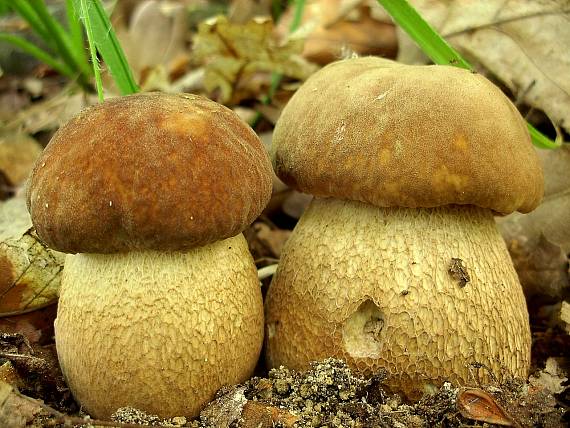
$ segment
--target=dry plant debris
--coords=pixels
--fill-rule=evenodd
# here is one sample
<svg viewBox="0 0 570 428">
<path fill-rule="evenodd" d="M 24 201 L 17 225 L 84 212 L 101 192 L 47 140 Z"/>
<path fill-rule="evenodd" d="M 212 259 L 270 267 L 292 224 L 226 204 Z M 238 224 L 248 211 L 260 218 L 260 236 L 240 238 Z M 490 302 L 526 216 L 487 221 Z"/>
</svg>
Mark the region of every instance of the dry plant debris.
<svg viewBox="0 0 570 428">
<path fill-rule="evenodd" d="M 14 315 L 53 303 L 57 300 L 64 260 L 64 254 L 47 248 L 38 238 L 32 226 L 24 198 L 16 197 L 0 203 L 0 315 Z"/>
<path fill-rule="evenodd" d="M 198 28 L 198 32 L 193 39 L 193 58 L 205 67 L 204 86 L 209 93 L 219 90 L 218 101 L 222 103 L 236 103 L 245 98 L 256 98 L 262 89 L 269 86 L 271 72 L 276 72 L 295 79 L 304 80 L 316 70 L 316 66 L 308 62 L 301 56 L 304 40 L 291 38 L 281 42 L 274 34 L 272 21 L 267 18 L 255 18 L 244 24 L 233 24 L 224 16 L 219 16 L 202 22 Z"/>
<path fill-rule="evenodd" d="M 19 132 L 8 132 L 0 135 L 0 170 L 7 178 L 12 185 L 17 186 L 23 184 L 32 168 L 36 159 L 41 153 L 43 149 L 41 145 L 27 134 Z"/>
<path fill-rule="evenodd" d="M 536 300 L 553 302 L 558 301 L 570 292 L 570 281 L 568 271 L 568 254 L 570 254 L 570 187 L 570 147 L 565 146 L 557 150 L 541 150 L 537 152 L 541 160 L 545 179 L 545 195 L 541 204 L 534 212 L 524 215 L 517 213 L 497 219 L 500 230 L 507 244 L 527 298 L 532 298 L 535 304 Z"/>
<path fill-rule="evenodd" d="M 336 60 L 353 52 L 359 55 L 374 55 L 393 58 L 397 50 L 397 43 L 395 27 L 390 18 L 375 0 L 315 0 L 306 2 L 300 28 L 295 32 L 297 37 L 301 36 L 306 39 L 302 55 L 310 61 L 323 65 Z M 281 34 L 287 34 L 294 16 L 294 10 L 289 8 L 279 22 L 276 30 Z"/>
</svg>

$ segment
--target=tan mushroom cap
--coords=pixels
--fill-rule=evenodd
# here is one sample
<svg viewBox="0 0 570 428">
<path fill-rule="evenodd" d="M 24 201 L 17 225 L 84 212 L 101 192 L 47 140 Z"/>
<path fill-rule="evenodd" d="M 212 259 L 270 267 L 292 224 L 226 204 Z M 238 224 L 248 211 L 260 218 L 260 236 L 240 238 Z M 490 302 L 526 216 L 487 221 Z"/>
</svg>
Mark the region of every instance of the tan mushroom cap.
<svg viewBox="0 0 570 428">
<path fill-rule="evenodd" d="M 450 66 L 409 66 L 374 57 L 365 57 L 335 62 L 311 76 L 289 101 L 276 126 L 273 139 L 272 158 L 275 171 L 284 182 L 298 190 L 318 196 L 363 201 L 380 207 L 433 207 L 451 204 L 471 204 L 505 214 L 515 211 L 529 212 L 540 203 L 543 193 L 543 178 L 540 163 L 532 146 L 525 122 L 509 99 L 494 85 L 481 75 Z"/>
<path fill-rule="evenodd" d="M 257 217 L 269 200 L 271 193 L 271 163 L 257 135 L 229 109 L 203 97 L 187 94 L 167 94 L 151 93 L 112 99 L 87 109 L 58 130 L 37 162 L 31 176 L 28 192 L 28 207 L 38 234 L 50 247 L 63 252 L 113 253 L 137 249 L 182 250 L 234 236 L 239 233 Z"/>
</svg>

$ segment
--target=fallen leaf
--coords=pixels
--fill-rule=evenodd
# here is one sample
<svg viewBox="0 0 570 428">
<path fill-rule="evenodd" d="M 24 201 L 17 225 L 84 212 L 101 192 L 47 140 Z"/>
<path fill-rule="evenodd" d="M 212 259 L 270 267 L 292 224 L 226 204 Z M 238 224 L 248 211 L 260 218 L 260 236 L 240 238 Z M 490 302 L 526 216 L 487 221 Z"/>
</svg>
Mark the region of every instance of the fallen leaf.
<svg viewBox="0 0 570 428">
<path fill-rule="evenodd" d="M 568 379 L 560 368 L 556 359 L 551 357 L 547 359 L 545 368 L 543 370 L 539 370 L 535 375 L 529 377 L 529 382 L 532 386 L 544 388 L 554 394 L 561 393 L 566 387 L 561 384 L 565 383 Z"/>
<path fill-rule="evenodd" d="M 257 235 L 258 240 L 270 251 L 270 256 L 277 258 L 279 258 L 285 243 L 292 233 L 290 230 L 274 229 L 270 228 L 267 224 L 261 222 L 257 222 L 252 226 Z"/>
<path fill-rule="evenodd" d="M 564 328 L 567 333 L 570 334 L 570 303 L 563 301 L 561 305 L 560 314 L 560 318 L 564 325 Z"/>
<path fill-rule="evenodd" d="M 301 418 L 293 414 L 286 410 L 259 402 L 250 400 L 244 405 L 242 413 L 242 428 L 271 428 L 279 424 L 278 426 L 286 427 L 293 427 L 295 423 L 299 421 Z"/>
<path fill-rule="evenodd" d="M 42 410 L 39 404 L 25 399 L 16 394 L 12 386 L 0 380 L 0 426 L 14 428 L 24 427 L 28 425 L 28 422 L 31 422 L 37 414 L 39 414 Z"/>
<path fill-rule="evenodd" d="M 394 58 L 397 51 L 397 43 L 395 27 L 385 11 L 381 20 L 378 16 L 383 10 L 376 1 L 368 2 L 360 0 L 314 0 L 306 3 L 298 32 L 307 38 L 302 55 L 310 61 L 323 65 L 342 58 L 347 52 L 353 52 L 359 55 L 373 55 Z M 295 13 L 294 8 L 290 7 L 279 21 L 277 32 L 284 36 L 288 34 Z"/>
<path fill-rule="evenodd" d="M 272 72 L 280 73 L 288 77 L 304 80 L 318 68 L 301 57 L 304 40 L 289 38 L 283 42 L 278 39 L 273 32 L 273 22 L 267 18 L 255 18 L 244 24 L 233 24 L 224 16 L 217 16 L 201 23 L 198 28 L 198 32 L 193 39 L 193 59 L 205 67 L 204 86 L 211 93 L 219 91 L 219 102 L 236 104 L 242 99 L 250 97 L 255 98 L 259 96 L 259 83 L 251 77 L 257 73 L 266 73 L 266 84 L 270 83 L 269 76 Z"/>
<path fill-rule="evenodd" d="M 244 394 L 246 388 L 242 386 L 237 386 L 232 388 L 224 394 L 215 400 L 211 402 L 204 408 L 200 414 L 200 420 L 213 428 L 226 428 L 241 418 L 242 412 L 247 400 Z"/>
<path fill-rule="evenodd" d="M 18 111 L 17 115 L 12 115 L 11 119 L 4 127 L 6 131 L 13 131 L 17 130 L 31 135 L 43 131 L 52 131 L 57 129 L 63 124 L 76 115 L 84 108 L 98 102 L 96 94 L 86 94 L 82 92 L 74 92 L 70 86 L 53 97 L 41 102 L 34 103 L 30 106 L 22 110 Z"/>
<path fill-rule="evenodd" d="M 130 66 L 143 91 L 163 90 L 173 78 L 179 76 L 189 63 L 189 55 L 187 47 L 188 21 L 184 5 L 177 2 L 167 1 L 146 0 L 135 5 L 130 15 L 129 26 L 119 25 L 117 29 L 117 36 L 121 43 Z M 165 81 L 159 80 L 158 76 L 163 76 Z"/>
<path fill-rule="evenodd" d="M 55 303 L 41 308 L 36 308 L 27 312 L 15 315 L 5 316 L 0 316 L 0 332 L 9 333 L 19 333 L 26 337 L 30 344 L 40 343 L 41 344 L 48 343 L 52 340 L 54 333 L 54 322 L 57 312 L 57 304 Z"/>
<path fill-rule="evenodd" d="M 27 134 L 19 132 L 5 132 L 0 135 L 0 171 L 2 171 L 13 185 L 17 186 L 22 184 L 27 178 L 37 158 L 42 152 L 43 148 L 39 143 Z"/>
<path fill-rule="evenodd" d="M 481 389 L 473 388 L 463 388 L 458 393 L 456 402 L 457 408 L 463 417 L 473 420 L 504 426 L 514 426 L 514 421 L 498 403 L 494 399 L 491 395 Z"/>
<path fill-rule="evenodd" d="M 243 24 L 256 17 L 267 17 L 271 16 L 271 11 L 273 0 L 231 0 L 227 14 L 230 21 L 239 24 Z"/>
<path fill-rule="evenodd" d="M 490 0 L 482 2 L 467 0 L 411 0 L 412 4 L 429 23 L 469 60 L 480 64 L 505 84 L 514 93 L 516 100 L 543 111 L 557 125 L 570 132 L 570 57 L 567 50 L 570 43 L 570 26 L 568 22 L 569 5 L 566 0 L 529 1 L 525 0 Z M 417 62 L 419 57 L 417 47 L 403 32 L 399 30 L 400 49 L 398 59 L 406 63 Z"/>
<path fill-rule="evenodd" d="M 497 219 L 498 226 L 507 244 L 527 297 L 541 296 L 560 299 L 565 289 L 570 286 L 570 281 L 567 268 L 568 260 L 567 256 L 570 252 L 570 197 L 570 146 L 564 146 L 557 150 L 537 150 L 543 166 L 545 182 L 545 196 L 540 206 L 532 212 L 527 214 L 514 213 L 508 216 Z"/>
<path fill-rule="evenodd" d="M 6 361 L 0 365 L 0 381 L 8 384 L 16 388 L 20 388 L 24 385 L 23 381 L 14 368 L 10 361 Z"/>
<path fill-rule="evenodd" d="M 0 209 L 0 316 L 14 315 L 36 309 L 50 304 L 57 300 L 64 260 L 64 254 L 51 250 L 44 245 L 35 234 L 23 197 L 16 197 L 2 203 Z"/>
</svg>

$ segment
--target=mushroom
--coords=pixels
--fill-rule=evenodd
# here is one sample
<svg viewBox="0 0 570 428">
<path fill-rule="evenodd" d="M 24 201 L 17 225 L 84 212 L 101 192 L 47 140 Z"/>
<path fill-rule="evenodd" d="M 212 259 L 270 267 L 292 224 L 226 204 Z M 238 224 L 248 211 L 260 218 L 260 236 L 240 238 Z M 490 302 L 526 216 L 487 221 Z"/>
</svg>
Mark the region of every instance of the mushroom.
<svg viewBox="0 0 570 428">
<path fill-rule="evenodd" d="M 542 171 L 522 118 L 504 94 L 483 76 L 450 66 L 409 66 L 371 57 L 334 62 L 309 78 L 288 102 L 276 126 L 271 154 L 274 168 L 280 179 L 297 190 L 316 195 L 286 244 L 265 302 L 267 359 L 269 367 L 284 365 L 297 370 L 308 366 L 308 362 L 332 356 L 344 359 L 355 369 L 367 375 L 386 368 L 391 374 L 387 386 L 413 400 L 446 380 L 462 385 L 491 378 L 526 377 L 530 361 L 530 330 L 525 298 L 505 245 L 495 225 L 494 214 L 506 214 L 516 210 L 527 212 L 539 205 L 543 192 Z"/>
<path fill-rule="evenodd" d="M 131 406 L 166 418 L 176 415 L 194 417 L 222 385 L 241 382 L 253 373 L 263 341 L 263 304 L 256 269 L 241 231 L 259 215 L 271 196 L 271 163 L 257 135 L 230 110 L 203 97 L 186 94 L 172 95 L 153 93 L 112 99 L 85 110 L 58 130 L 33 169 L 28 191 L 28 207 L 39 237 L 50 247 L 66 253 L 79 253 L 66 258 L 56 324 L 57 353 L 65 378 L 74 396 L 92 416 L 107 419 L 118 407 Z"/>
</svg>

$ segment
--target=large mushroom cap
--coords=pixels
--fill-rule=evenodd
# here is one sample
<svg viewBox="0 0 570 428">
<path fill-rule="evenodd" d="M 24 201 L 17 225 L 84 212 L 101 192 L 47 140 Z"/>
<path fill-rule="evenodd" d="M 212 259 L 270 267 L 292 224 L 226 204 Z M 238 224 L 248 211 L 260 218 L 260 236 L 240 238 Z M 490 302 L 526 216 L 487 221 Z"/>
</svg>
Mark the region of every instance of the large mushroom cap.
<svg viewBox="0 0 570 428">
<path fill-rule="evenodd" d="M 480 75 L 450 66 L 408 66 L 373 57 L 367 57 L 340 61 L 329 65 L 310 77 L 287 104 L 275 129 L 272 152 L 274 168 L 280 179 L 298 190 L 318 196 L 327 196 L 360 201 L 383 207 L 433 207 L 451 204 L 471 204 L 505 214 L 517 210 L 523 212 L 531 211 L 540 203 L 543 193 L 542 171 L 523 120 L 513 104 L 496 86 Z"/>
<path fill-rule="evenodd" d="M 113 253 L 136 249 L 183 250 L 233 236 L 239 233 L 257 217 L 269 200 L 271 193 L 271 165 L 262 144 L 254 132 L 230 110 L 203 97 L 187 94 L 172 95 L 153 93 L 112 99 L 87 109 L 58 130 L 33 169 L 28 192 L 28 206 L 38 234 L 50 247 L 63 252 Z"/>
</svg>

